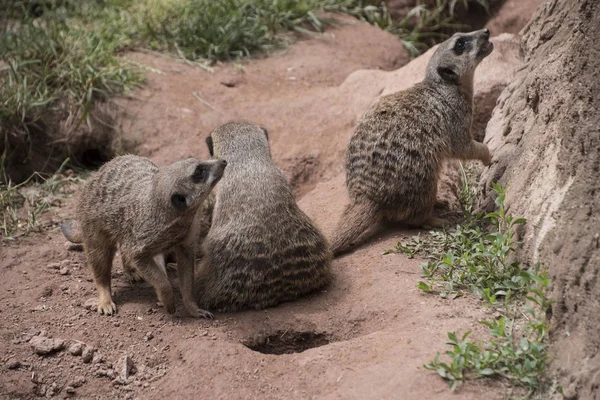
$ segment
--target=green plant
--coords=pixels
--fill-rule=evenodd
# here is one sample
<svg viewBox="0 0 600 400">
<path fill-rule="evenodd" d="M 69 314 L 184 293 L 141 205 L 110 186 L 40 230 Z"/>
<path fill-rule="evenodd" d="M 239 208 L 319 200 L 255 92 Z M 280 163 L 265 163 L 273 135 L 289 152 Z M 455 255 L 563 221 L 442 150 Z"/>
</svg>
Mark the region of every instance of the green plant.
<svg viewBox="0 0 600 400">
<path fill-rule="evenodd" d="M 530 396 L 539 388 L 548 356 L 544 342 L 548 333 L 549 325 L 544 315 L 551 304 L 546 295 L 550 284 L 546 271 L 523 271 L 524 279 L 528 284 L 527 298 L 531 305 L 522 306 L 526 320 L 524 324 L 516 318 L 509 319 L 503 316 L 495 320 L 481 321 L 482 324 L 489 328 L 490 340 L 475 342 L 467 340 L 472 331 L 467 332 L 460 337 L 454 332 L 447 333 L 449 339 L 446 343 L 453 348 L 445 353 L 451 362 L 442 362 L 439 352 L 431 363 L 424 365 L 426 369 L 436 371 L 441 377 L 450 381 L 452 391 L 466 379 L 473 379 L 485 377 L 497 377 L 505 379 L 514 385 L 527 387 Z"/>
<path fill-rule="evenodd" d="M 473 4 L 477 4 L 487 11 L 489 7 L 489 0 L 436 0 L 433 5 L 420 4 L 410 10 L 407 15 L 398 20 L 394 20 L 388 11 L 384 1 L 379 1 L 375 6 L 372 1 L 354 0 L 346 0 L 344 1 L 333 1 L 324 8 L 328 10 L 346 13 L 398 36 L 406 49 L 412 57 L 418 56 L 432 46 L 448 38 L 449 34 L 467 26 L 458 22 L 456 18 L 457 7 L 466 10 Z"/>
<path fill-rule="evenodd" d="M 528 289 L 526 279 L 522 276 L 520 263 L 512 258 L 512 254 L 520 244 L 515 237 L 515 228 L 526 221 L 522 218 L 514 218 L 506 213 L 504 205 L 505 190 L 497 184 L 493 187 L 497 195 L 496 200 L 497 211 L 481 216 L 470 216 L 453 231 L 432 232 L 429 238 L 413 237 L 411 241 L 398 243 L 394 250 L 406 254 L 410 257 L 427 250 L 429 260 L 422 265 L 422 275 L 428 281 L 419 283 L 417 287 L 428 292 L 438 291 L 442 297 L 450 296 L 455 297 L 462 295 L 462 291 L 469 290 L 477 294 L 491 305 L 499 298 L 509 298 L 515 294 L 524 295 Z M 466 205 L 467 209 L 472 211 L 472 206 Z M 467 195 L 472 200 L 473 196 Z"/>
<path fill-rule="evenodd" d="M 73 121 L 66 129 L 72 129 L 85 121 L 94 102 L 106 100 L 125 91 L 141 82 L 141 75 L 114 56 L 116 44 L 105 40 L 97 31 L 88 29 L 57 12 L 51 18 L 33 19 L 26 16 L 0 36 L 0 103 L 0 122 L 1 140 L 6 143 L 8 133 L 27 136 L 32 130 L 51 125 L 57 126 L 61 120 Z M 27 142 L 28 138 L 23 138 L 21 142 Z"/>
<path fill-rule="evenodd" d="M 65 195 L 73 192 L 73 186 L 82 181 L 80 177 L 70 176 L 65 176 L 63 172 L 68 161 L 66 159 L 56 173 L 49 177 L 45 177 L 38 173 L 33 174 L 25 181 L 14 186 L 4 172 L 5 153 L 0 160 L 0 201 L 1 219 L 0 231 L 4 239 L 13 239 L 27 235 L 33 231 L 37 231 L 41 228 L 40 216 L 57 203 L 57 194 Z"/>
</svg>

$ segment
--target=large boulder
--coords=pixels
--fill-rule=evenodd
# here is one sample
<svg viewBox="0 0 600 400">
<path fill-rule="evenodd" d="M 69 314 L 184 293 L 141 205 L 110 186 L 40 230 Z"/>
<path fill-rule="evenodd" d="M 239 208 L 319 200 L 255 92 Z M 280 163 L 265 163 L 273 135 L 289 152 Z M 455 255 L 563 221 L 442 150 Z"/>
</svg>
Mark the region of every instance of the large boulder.
<svg viewBox="0 0 600 400">
<path fill-rule="evenodd" d="M 524 243 L 522 255 L 532 263 L 543 262 L 553 280 L 553 359 L 567 398 L 598 399 L 600 380 L 600 303 L 597 297 L 600 293 L 600 119 L 600 45 L 600 3 L 596 0 L 551 0 L 539 8 L 529 25 L 522 32 L 522 44 L 526 65 L 502 94 L 487 129 L 485 140 L 493 154 L 493 164 L 482 176 L 481 191 L 481 206 L 490 210 L 493 206 L 493 194 L 490 188 L 491 183 L 498 180 L 508 187 L 506 203 L 512 215 L 526 217 L 528 222 L 520 234 Z"/>
</svg>

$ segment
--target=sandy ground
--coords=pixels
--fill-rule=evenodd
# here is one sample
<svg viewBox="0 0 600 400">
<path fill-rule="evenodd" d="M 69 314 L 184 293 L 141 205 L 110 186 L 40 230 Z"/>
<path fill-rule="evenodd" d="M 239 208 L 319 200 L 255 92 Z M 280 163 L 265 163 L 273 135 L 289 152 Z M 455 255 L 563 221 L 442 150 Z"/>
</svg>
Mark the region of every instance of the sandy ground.
<svg viewBox="0 0 600 400">
<path fill-rule="evenodd" d="M 355 252 L 333 261 L 334 283 L 322 293 L 272 309 L 219 315 L 212 321 L 187 319 L 179 306 L 176 316 L 168 316 L 157 306 L 155 292 L 147 285 L 129 286 L 117 260 L 113 269 L 113 289 L 120 313 L 113 317 L 100 317 L 91 308 L 97 293 L 81 252 L 68 251 L 55 222 L 72 215 L 72 197 L 44 216 L 48 229 L 16 242 L 2 242 L 0 297 L 2 320 L 0 327 L 0 396 L 4 398 L 61 397 L 92 398 L 161 398 L 286 399 L 290 398 L 363 399 L 502 399 L 504 391 L 499 383 L 486 381 L 469 383 L 453 394 L 437 374 L 422 367 L 445 349 L 446 332 L 473 330 L 476 336 L 486 333 L 477 321 L 492 315 L 478 300 L 468 296 L 451 301 L 422 293 L 415 287 L 420 278 L 420 261 L 383 252 L 417 231 L 388 230 Z M 409 61 L 398 39 L 367 25 L 343 18 L 344 24 L 329 30 L 324 36 L 302 40 L 273 57 L 245 62 L 240 66 L 219 64 L 212 73 L 171 60 L 141 53 L 126 55 L 155 70 L 148 72 L 148 85 L 120 102 L 128 116 L 122 123 L 125 132 L 140 143 L 139 152 L 162 165 L 187 156 L 208 157 L 204 139 L 214 127 L 231 119 L 250 119 L 268 127 L 274 160 L 286 171 L 295 188 L 301 206 L 329 236 L 345 204 L 341 158 L 356 119 L 382 88 L 373 85 L 373 94 L 355 96 L 345 80 L 353 71 L 364 69 L 394 70 Z M 55 351 L 41 356 L 44 345 L 32 346 L 34 336 L 65 340 L 44 340 Z"/>
</svg>

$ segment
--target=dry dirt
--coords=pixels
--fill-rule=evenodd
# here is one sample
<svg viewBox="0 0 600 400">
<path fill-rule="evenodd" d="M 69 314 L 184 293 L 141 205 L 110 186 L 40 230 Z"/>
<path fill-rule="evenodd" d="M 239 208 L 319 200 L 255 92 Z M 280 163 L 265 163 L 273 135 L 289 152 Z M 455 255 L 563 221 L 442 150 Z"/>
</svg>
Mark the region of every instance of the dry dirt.
<svg viewBox="0 0 600 400">
<path fill-rule="evenodd" d="M 178 313 L 169 317 L 157 306 L 155 292 L 146 285 L 130 286 L 124 278 L 118 261 L 113 269 L 113 289 L 120 313 L 113 317 L 100 317 L 89 307 L 97 295 L 82 253 L 67 250 L 55 222 L 72 214 L 72 198 L 45 215 L 49 229 L 16 242 L 2 242 L 0 297 L 1 322 L 0 327 L 0 395 L 4 398 L 60 397 L 93 398 L 165 398 L 282 399 L 286 398 L 369 399 L 503 399 L 504 388 L 497 382 L 481 381 L 465 385 L 452 395 L 437 374 L 422 368 L 438 351 L 445 351 L 446 332 L 473 330 L 476 337 L 486 332 L 476 321 L 492 315 L 478 300 L 468 296 L 451 301 L 422 293 L 415 287 L 420 277 L 420 261 L 382 252 L 416 231 L 393 230 L 379 234 L 370 243 L 332 263 L 336 280 L 325 292 L 269 310 L 217 315 L 213 321 L 187 319 Z M 187 156 L 208 157 L 204 137 L 216 126 L 231 119 L 246 118 L 268 127 L 274 158 L 292 180 L 301 206 L 329 236 L 345 203 L 341 157 L 357 118 L 379 95 L 408 86 L 421 79 L 429 54 L 396 71 L 390 72 L 409 61 L 398 40 L 370 26 L 344 18 L 345 24 L 329 30 L 324 36 L 300 41 L 279 55 L 238 65 L 219 65 L 213 73 L 147 54 L 133 53 L 127 56 L 154 69 L 148 73 L 148 85 L 120 103 L 127 114 L 123 129 L 140 143 L 139 151 L 161 165 Z M 479 97 L 493 103 L 520 65 L 518 40 L 511 36 L 496 37 L 497 49 L 483 67 L 489 74 L 475 78 Z M 64 340 L 63 348 L 45 355 L 36 354 L 60 345 L 42 337 Z M 488 105 L 477 112 L 482 119 L 492 111 Z M 129 372 L 123 369 L 129 360 L 134 365 Z M 35 341 L 51 346 L 33 348 Z M 446 195 L 452 200 L 451 187 Z"/>
</svg>

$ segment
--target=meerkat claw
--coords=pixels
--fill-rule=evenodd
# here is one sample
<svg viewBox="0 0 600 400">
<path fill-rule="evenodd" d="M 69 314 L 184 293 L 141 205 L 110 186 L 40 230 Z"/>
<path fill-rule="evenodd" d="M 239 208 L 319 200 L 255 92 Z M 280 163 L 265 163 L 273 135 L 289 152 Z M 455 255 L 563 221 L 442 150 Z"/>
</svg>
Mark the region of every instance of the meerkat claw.
<svg viewBox="0 0 600 400">
<path fill-rule="evenodd" d="M 103 304 L 99 304 L 98 307 L 98 313 L 101 315 L 111 316 L 115 314 L 116 314 L 116 307 L 115 303 L 111 301 L 110 303 Z"/>
</svg>

